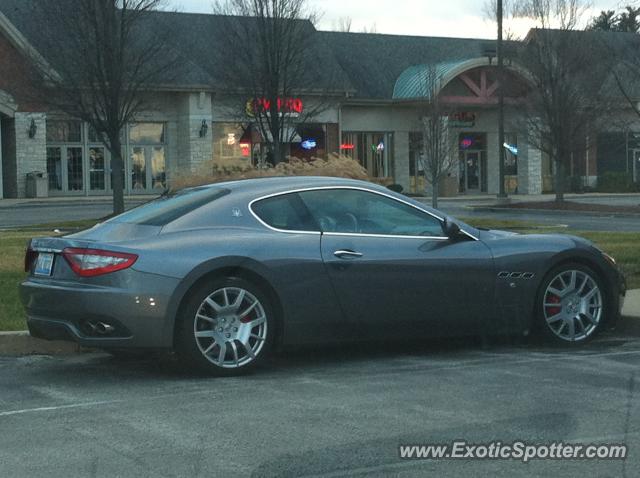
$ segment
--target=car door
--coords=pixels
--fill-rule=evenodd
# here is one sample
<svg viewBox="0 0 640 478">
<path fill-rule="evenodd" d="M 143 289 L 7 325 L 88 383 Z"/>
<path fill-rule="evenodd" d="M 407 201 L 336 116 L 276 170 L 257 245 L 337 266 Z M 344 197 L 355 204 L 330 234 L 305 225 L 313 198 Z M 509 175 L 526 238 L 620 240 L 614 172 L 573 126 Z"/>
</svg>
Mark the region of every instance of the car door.
<svg viewBox="0 0 640 478">
<path fill-rule="evenodd" d="M 322 229 L 321 254 L 327 271 L 349 325 L 361 334 L 380 334 L 387 337 L 413 334 L 438 336 L 462 333 L 475 329 L 493 313 L 494 273 L 490 251 L 483 243 L 467 236 L 454 241 L 445 236 L 440 219 L 410 204 L 378 192 L 349 188 L 333 188 L 300 192 L 300 196 Z"/>
</svg>

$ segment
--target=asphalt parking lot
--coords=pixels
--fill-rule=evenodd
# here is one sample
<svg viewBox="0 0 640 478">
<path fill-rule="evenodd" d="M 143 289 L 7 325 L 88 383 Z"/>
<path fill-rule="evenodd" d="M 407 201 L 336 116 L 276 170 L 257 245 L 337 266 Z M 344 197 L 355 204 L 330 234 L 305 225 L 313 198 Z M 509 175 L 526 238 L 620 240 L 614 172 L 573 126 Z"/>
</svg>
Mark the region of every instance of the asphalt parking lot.
<svg viewBox="0 0 640 478">
<path fill-rule="evenodd" d="M 579 350 L 554 349 L 537 344 L 494 343 L 484 348 L 474 341 L 400 345 L 380 345 L 285 352 L 251 376 L 223 379 L 189 375 L 168 358 L 115 359 L 100 352 L 63 357 L 0 357 L 0 476 L 98 476 L 210 477 L 261 476 L 510 476 L 638 476 L 640 472 L 640 386 L 636 377 L 640 363 L 640 339 L 608 335 Z M 630 457 L 625 461 L 536 461 L 525 464 L 518 461 L 400 461 L 398 445 L 444 443 L 459 439 L 475 443 L 521 441 L 533 442 L 627 443 Z"/>
</svg>

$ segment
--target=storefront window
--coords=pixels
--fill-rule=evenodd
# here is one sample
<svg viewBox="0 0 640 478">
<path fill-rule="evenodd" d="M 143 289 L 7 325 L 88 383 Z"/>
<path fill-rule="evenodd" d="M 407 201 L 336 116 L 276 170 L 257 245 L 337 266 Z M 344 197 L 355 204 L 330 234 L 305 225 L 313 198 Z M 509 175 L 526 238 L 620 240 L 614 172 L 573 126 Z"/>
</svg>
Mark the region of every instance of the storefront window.
<svg viewBox="0 0 640 478">
<path fill-rule="evenodd" d="M 252 145 L 256 139 L 251 132 L 251 128 L 238 123 L 213 123 L 212 131 L 213 141 L 213 160 L 216 166 L 245 168 L 251 165 L 252 155 Z"/>
<path fill-rule="evenodd" d="M 131 167 L 130 172 L 131 188 L 133 192 L 157 192 L 166 189 L 166 162 L 164 140 L 165 142 L 165 123 L 138 123 L 132 125 L 129 130 L 130 154 Z"/>
<path fill-rule="evenodd" d="M 55 120 L 48 120 L 46 129 L 47 149 L 47 167 L 49 190 L 52 194 L 61 193 L 78 193 L 83 191 L 84 185 L 83 143 L 83 124 L 77 121 Z"/>
<path fill-rule="evenodd" d="M 518 172 L 518 166 L 517 162 L 518 156 L 518 148 L 517 135 L 508 132 L 505 136 L 505 143 L 504 147 L 505 151 L 505 170 L 504 168 L 505 175 L 517 176 Z"/>
<path fill-rule="evenodd" d="M 326 139 L 326 126 L 318 124 L 307 124 L 297 128 L 297 134 L 299 141 L 291 144 L 291 156 L 302 159 L 307 159 L 325 157 L 327 152 Z"/>
<path fill-rule="evenodd" d="M 82 140 L 82 123 L 77 121 L 64 121 L 48 120 L 46 127 L 46 138 L 48 143 L 80 143 Z"/>
<path fill-rule="evenodd" d="M 105 147 L 89 147 L 89 177 L 90 189 L 93 191 L 102 191 L 106 189 L 105 178 L 106 167 L 105 158 Z"/>
<path fill-rule="evenodd" d="M 370 176 L 389 184 L 393 183 L 393 133 L 377 132 L 346 132 L 342 134 L 341 153 L 357 160 L 368 172 Z"/>
<path fill-rule="evenodd" d="M 131 125 L 129 133 L 130 142 L 140 144 L 156 144 L 165 142 L 165 127 L 164 123 L 139 123 Z"/>
</svg>

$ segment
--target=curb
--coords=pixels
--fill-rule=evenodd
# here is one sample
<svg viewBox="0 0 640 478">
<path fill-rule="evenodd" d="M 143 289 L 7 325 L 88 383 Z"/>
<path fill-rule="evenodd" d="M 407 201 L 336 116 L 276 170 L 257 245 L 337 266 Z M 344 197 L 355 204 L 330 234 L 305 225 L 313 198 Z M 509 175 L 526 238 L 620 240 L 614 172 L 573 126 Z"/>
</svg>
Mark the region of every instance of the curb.
<svg viewBox="0 0 640 478">
<path fill-rule="evenodd" d="M 640 317 L 635 317 L 623 316 L 613 329 L 616 334 L 620 334 L 625 336 L 640 337 Z"/>
<path fill-rule="evenodd" d="M 473 210 L 475 212 L 487 212 L 510 213 L 518 213 L 516 212 L 529 213 L 559 215 L 574 214 L 583 216 L 608 217 L 640 218 L 640 213 L 634 213 L 611 212 L 595 211 L 582 211 L 564 210 L 542 209 L 518 208 L 487 206 L 478 206 L 466 205 L 465 208 Z"/>
<path fill-rule="evenodd" d="M 59 207 L 82 206 L 109 206 L 113 203 L 109 201 L 57 201 L 49 203 L 44 202 L 22 203 L 17 203 L 13 205 L 4 205 L 0 204 L 0 210 L 28 209 L 37 208 L 52 208 Z M 143 201 L 125 201 L 125 207 L 132 206 L 130 207 L 141 205 L 153 199 L 151 198 Z"/>
<path fill-rule="evenodd" d="M 0 356 L 5 355 L 9 356 L 32 355 L 69 355 L 81 352 L 84 349 L 77 344 L 72 342 L 58 341 L 48 341 L 31 337 L 28 331 L 19 331 L 17 332 L 0 332 Z"/>
</svg>

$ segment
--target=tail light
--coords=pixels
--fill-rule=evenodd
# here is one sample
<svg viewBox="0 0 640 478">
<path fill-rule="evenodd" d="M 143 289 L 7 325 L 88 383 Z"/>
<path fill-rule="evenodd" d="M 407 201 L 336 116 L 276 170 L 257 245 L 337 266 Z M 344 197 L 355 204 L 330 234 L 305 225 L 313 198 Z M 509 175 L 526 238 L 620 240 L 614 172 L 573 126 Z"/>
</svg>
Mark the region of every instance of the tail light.
<svg viewBox="0 0 640 478">
<path fill-rule="evenodd" d="M 29 273 L 37 257 L 37 252 L 32 249 L 31 245 L 31 241 L 30 240 L 25 253 L 24 264 L 24 268 L 25 272 Z"/>
<path fill-rule="evenodd" d="M 80 248 L 67 248 L 63 250 L 62 254 L 76 274 L 83 277 L 92 277 L 106 274 L 129 268 L 136 262 L 138 256 L 134 254 L 123 253 L 104 250 Z"/>
</svg>

